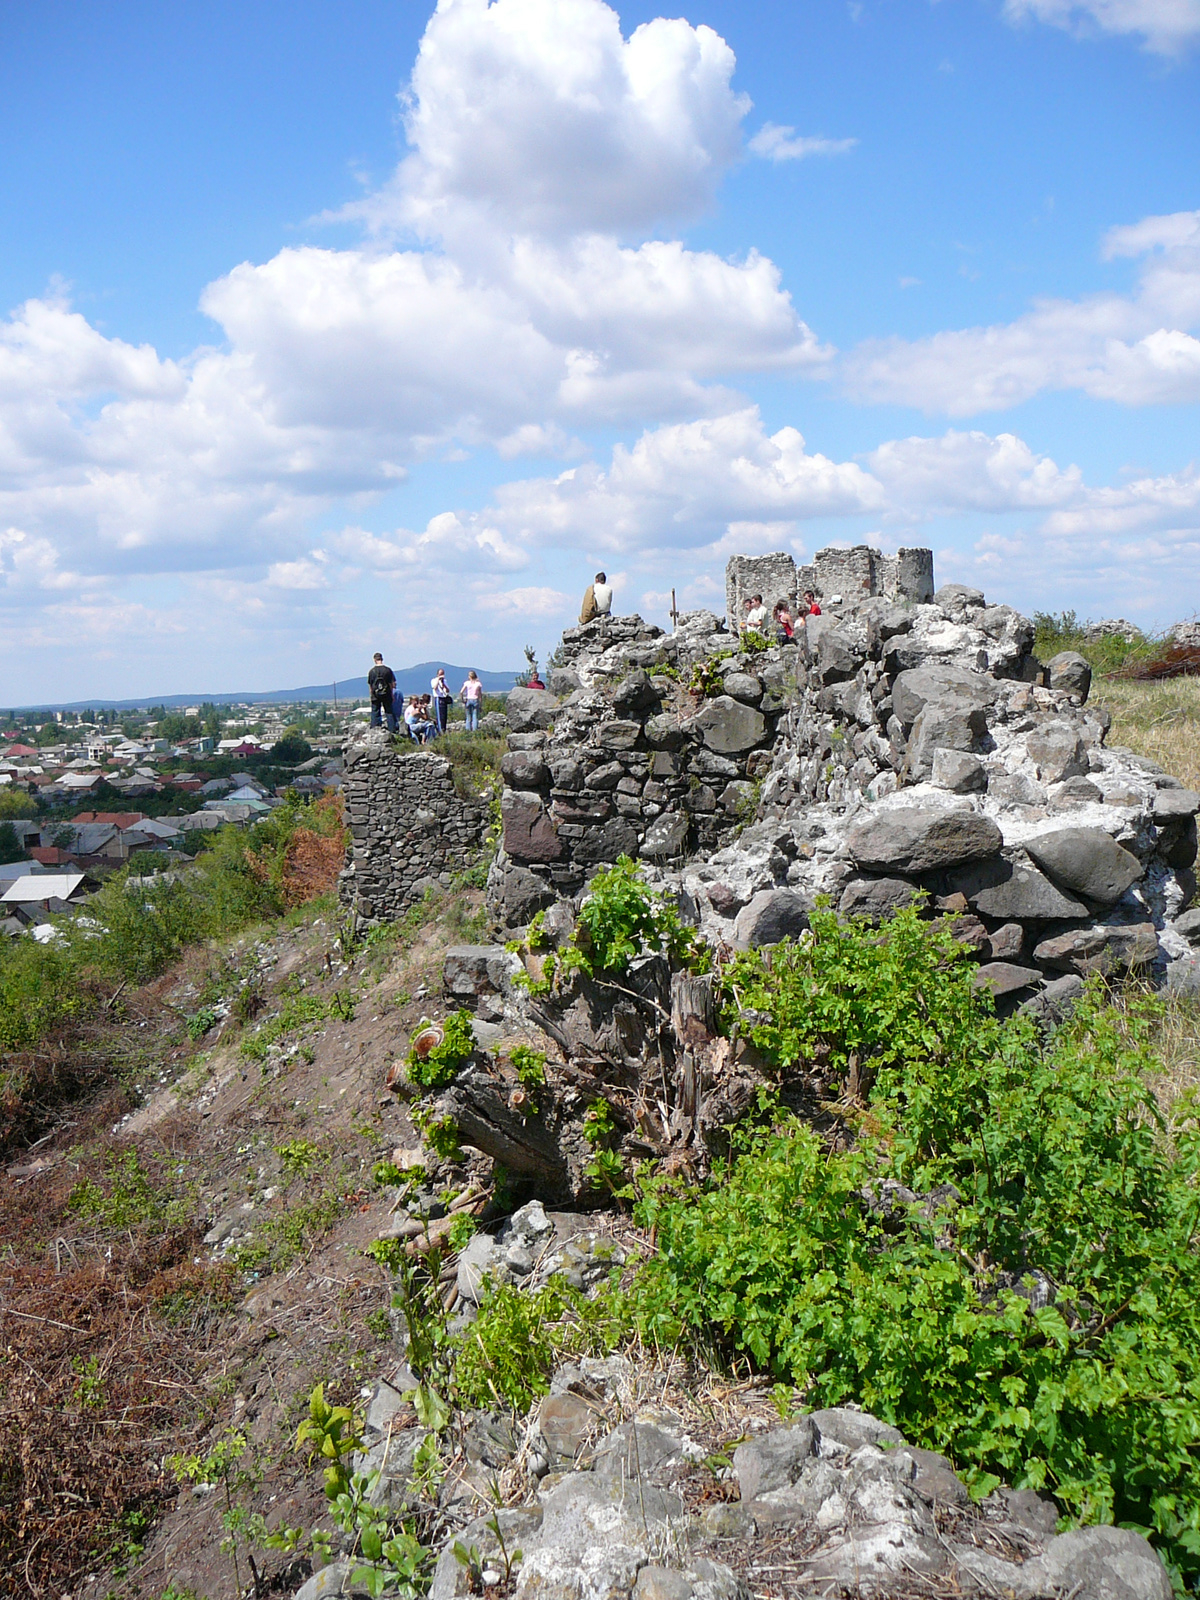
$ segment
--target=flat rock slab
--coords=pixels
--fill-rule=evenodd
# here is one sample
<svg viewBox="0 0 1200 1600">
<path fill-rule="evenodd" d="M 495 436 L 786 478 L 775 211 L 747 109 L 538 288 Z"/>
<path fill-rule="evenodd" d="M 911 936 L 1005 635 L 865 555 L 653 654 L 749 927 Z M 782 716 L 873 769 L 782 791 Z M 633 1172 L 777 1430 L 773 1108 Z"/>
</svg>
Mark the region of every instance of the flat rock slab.
<svg viewBox="0 0 1200 1600">
<path fill-rule="evenodd" d="M 904 873 L 935 871 L 989 858 L 999 854 L 1004 839 L 998 826 L 990 818 L 969 810 L 937 810 L 919 805 L 880 813 L 857 826 L 849 835 L 848 844 L 855 861 L 860 867 L 882 871 L 890 869 Z"/>
<path fill-rule="evenodd" d="M 1101 905 L 1113 905 L 1130 886 L 1142 877 L 1144 870 L 1140 861 L 1118 844 L 1101 828 L 1065 828 L 1024 841 L 1024 847 L 1028 855 L 1062 887 Z"/>
<path fill-rule="evenodd" d="M 505 712 L 510 730 L 519 733 L 540 731 L 550 727 L 560 703 L 557 697 L 544 690 L 537 690 L 518 687 L 511 690 L 505 699 Z"/>
<path fill-rule="evenodd" d="M 856 878 L 847 883 L 838 904 L 838 912 L 842 917 L 864 919 L 876 922 L 894 915 L 896 911 L 913 902 L 920 892 L 915 885 L 903 878 L 886 876 L 873 878 Z"/>
<path fill-rule="evenodd" d="M 732 755 L 749 751 L 764 741 L 767 729 L 765 718 L 756 709 L 728 695 L 721 695 L 705 703 L 694 720 L 706 747 L 719 754 Z"/>
<path fill-rule="evenodd" d="M 1041 981 L 1042 973 L 1037 969 L 1002 961 L 992 961 L 979 967 L 972 979 L 973 987 L 990 989 L 996 998 L 1017 992 Z"/>
<path fill-rule="evenodd" d="M 1151 965 L 1158 955 L 1158 939 L 1153 923 L 1147 921 L 1131 924 L 1097 924 L 1051 937 L 1040 942 L 1034 950 L 1034 958 L 1040 963 L 1058 970 L 1085 975 L 1096 972 L 1106 976 L 1119 974 Z"/>
<path fill-rule="evenodd" d="M 1200 794 L 1187 789 L 1161 789 L 1155 793 L 1153 805 L 1153 820 L 1158 824 L 1187 819 L 1200 811 Z"/>
<path fill-rule="evenodd" d="M 1034 866 L 1000 858 L 956 879 L 956 883 L 977 913 L 1003 921 L 1048 921 L 1086 918 L 1089 912 L 1083 902 L 1065 894 Z"/>
</svg>

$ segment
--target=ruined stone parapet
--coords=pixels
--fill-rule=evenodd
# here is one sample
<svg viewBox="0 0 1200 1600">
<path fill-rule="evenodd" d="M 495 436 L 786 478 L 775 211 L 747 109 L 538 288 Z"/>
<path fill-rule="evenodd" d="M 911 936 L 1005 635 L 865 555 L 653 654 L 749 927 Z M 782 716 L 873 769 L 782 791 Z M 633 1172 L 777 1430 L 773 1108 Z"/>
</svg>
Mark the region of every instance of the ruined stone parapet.
<svg viewBox="0 0 1200 1600">
<path fill-rule="evenodd" d="M 341 903 L 369 921 L 392 921 L 430 890 L 450 888 L 454 877 L 477 861 L 487 824 L 484 805 L 464 798 L 455 791 L 450 762 L 430 749 L 397 750 L 391 735 L 381 729 L 367 729 L 353 735 L 346 743 L 343 792 L 350 843 L 339 887 Z"/>
<path fill-rule="evenodd" d="M 779 600 L 786 600 L 794 616 L 800 595 L 811 588 L 823 605 L 834 602 L 853 607 L 867 598 L 881 597 L 916 605 L 928 603 L 934 595 L 933 551 L 926 548 L 902 548 L 892 557 L 871 546 L 861 545 L 846 549 L 828 548 L 819 552 L 811 563 L 798 566 L 785 551 L 757 557 L 732 556 L 726 568 L 726 603 L 729 626 L 734 629 L 741 621 L 744 601 L 760 593 L 769 614 Z"/>
</svg>

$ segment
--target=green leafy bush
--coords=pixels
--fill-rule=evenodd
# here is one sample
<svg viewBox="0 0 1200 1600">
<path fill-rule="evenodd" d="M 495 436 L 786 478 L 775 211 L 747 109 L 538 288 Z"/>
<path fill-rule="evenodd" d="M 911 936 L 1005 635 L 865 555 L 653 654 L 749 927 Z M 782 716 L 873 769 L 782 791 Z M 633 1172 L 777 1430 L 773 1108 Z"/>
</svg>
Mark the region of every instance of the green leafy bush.
<svg viewBox="0 0 1200 1600">
<path fill-rule="evenodd" d="M 456 1389 L 463 1405 L 487 1407 L 500 1402 L 523 1414 L 549 1389 L 549 1375 L 555 1364 L 572 1355 L 608 1353 L 629 1330 L 628 1314 L 617 1290 L 610 1287 L 592 1300 L 557 1276 L 541 1289 L 530 1293 L 509 1285 L 489 1286 L 480 1305 L 478 1319 L 458 1346 L 454 1371 Z"/>
<path fill-rule="evenodd" d="M 592 975 L 623 972 L 635 958 L 657 952 L 701 970 L 709 961 L 710 950 L 680 918 L 676 907 L 649 889 L 632 859 L 622 855 L 613 867 L 600 872 L 592 879 L 587 899 L 583 902 L 572 937 L 561 958 L 564 971 L 577 966 Z"/>
<path fill-rule="evenodd" d="M 468 1062 L 475 1049 L 472 1015 L 464 1010 L 459 1010 L 448 1017 L 443 1025 L 443 1040 L 422 1058 L 415 1049 L 411 1049 L 406 1059 L 410 1079 L 414 1083 L 426 1088 L 437 1090 L 449 1084 Z"/>
<path fill-rule="evenodd" d="M 783 1077 L 817 1053 L 833 1067 L 869 1062 L 876 1077 L 853 1150 L 832 1153 L 809 1126 L 782 1115 L 773 1127 L 740 1132 L 728 1163 L 697 1198 L 644 1179 L 639 1219 L 656 1227 L 657 1256 L 642 1271 L 635 1292 L 641 1334 L 661 1344 L 711 1335 L 802 1390 L 811 1406 L 855 1401 L 899 1427 L 911 1441 L 946 1451 L 984 1493 L 1001 1478 L 1053 1494 L 1070 1517 L 1142 1527 L 1189 1581 L 1200 1574 L 1200 1267 L 1194 1239 L 1200 1220 L 1200 1136 L 1194 1104 L 1185 1103 L 1168 1131 L 1144 1082 L 1152 1002 L 1111 1008 L 1097 983 L 1048 1047 L 1026 1019 L 999 1022 L 941 929 L 904 912 L 884 929 L 843 928 L 818 914 L 808 943 L 741 959 L 729 977 L 729 1005 L 761 1014 L 747 1029 Z M 884 1180 L 905 1185 L 923 1201 L 885 1201 Z"/>
<path fill-rule="evenodd" d="M 192 1189 L 179 1190 L 173 1177 L 148 1171 L 142 1164 L 137 1151 L 131 1150 L 121 1155 L 111 1151 L 106 1156 L 101 1181 L 83 1180 L 74 1186 L 68 1200 L 68 1208 L 74 1215 L 101 1227 L 122 1230 L 146 1224 L 154 1231 L 185 1225 L 191 1220 L 194 1197 Z"/>
</svg>

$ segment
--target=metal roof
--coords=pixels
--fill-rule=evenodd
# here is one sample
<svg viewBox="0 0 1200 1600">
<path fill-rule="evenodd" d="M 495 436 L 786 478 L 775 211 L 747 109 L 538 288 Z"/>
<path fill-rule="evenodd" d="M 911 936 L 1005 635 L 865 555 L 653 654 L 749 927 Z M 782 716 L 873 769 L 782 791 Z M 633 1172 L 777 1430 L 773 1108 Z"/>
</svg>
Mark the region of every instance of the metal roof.
<svg viewBox="0 0 1200 1600">
<path fill-rule="evenodd" d="M 34 903 L 53 898 L 68 900 L 85 881 L 86 875 L 81 872 L 67 873 L 51 873 L 27 874 L 17 880 L 0 897 L 0 901 L 11 904 Z"/>
</svg>

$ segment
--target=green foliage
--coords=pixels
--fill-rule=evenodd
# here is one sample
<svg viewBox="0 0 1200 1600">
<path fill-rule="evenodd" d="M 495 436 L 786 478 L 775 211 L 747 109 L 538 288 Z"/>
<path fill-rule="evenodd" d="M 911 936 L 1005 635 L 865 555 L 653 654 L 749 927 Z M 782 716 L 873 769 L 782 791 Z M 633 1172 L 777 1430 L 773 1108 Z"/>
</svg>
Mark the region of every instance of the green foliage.
<svg viewBox="0 0 1200 1600">
<path fill-rule="evenodd" d="M 78 1020 L 87 1010 L 90 997 L 82 987 L 74 963 L 61 943 L 41 944 L 27 937 L 0 941 L 0 1053 L 27 1050 L 50 1031 Z M 0 1082 L 9 1076 L 0 1069 Z"/>
<path fill-rule="evenodd" d="M 687 688 L 690 693 L 697 694 L 710 698 L 723 694 L 723 675 L 720 664 L 733 656 L 734 652 L 730 649 L 724 649 L 708 657 L 694 666 Z"/>
<path fill-rule="evenodd" d="M 0 863 L 14 863 L 25 858 L 25 850 L 18 838 L 11 821 L 0 822 Z"/>
<path fill-rule="evenodd" d="M 634 959 L 649 953 L 663 953 L 671 959 L 704 971 L 709 959 L 709 949 L 680 918 L 676 907 L 649 889 L 632 859 L 622 855 L 614 866 L 598 873 L 592 880 L 571 939 L 561 958 L 564 971 L 577 966 L 592 975 L 622 973 Z"/>
<path fill-rule="evenodd" d="M 302 1137 L 275 1146 L 275 1153 L 282 1161 L 282 1174 L 285 1182 L 289 1183 L 298 1178 L 305 1177 L 324 1161 L 325 1155 L 321 1148 Z"/>
<path fill-rule="evenodd" d="M 741 648 L 745 651 L 751 653 L 758 653 L 768 650 L 771 646 L 771 640 L 765 635 L 756 629 L 746 629 L 740 637 Z"/>
<path fill-rule="evenodd" d="M 518 1044 L 509 1051 L 509 1060 L 517 1074 L 519 1082 L 526 1087 L 540 1087 L 545 1085 L 546 1056 L 544 1052 L 534 1050 L 526 1045 Z"/>
<path fill-rule="evenodd" d="M 24 789 L 11 785 L 0 786 L 0 818 L 7 821 L 18 820 L 30 820 L 37 816 L 38 809 L 36 801 Z"/>
<path fill-rule="evenodd" d="M 638 1218 L 656 1229 L 657 1256 L 642 1271 L 635 1294 L 641 1336 L 663 1345 L 716 1336 L 778 1379 L 803 1389 L 808 1406 L 856 1402 L 899 1427 L 911 1441 L 947 1452 L 984 1493 L 1000 1479 L 1051 1492 L 1072 1518 L 1140 1526 L 1190 1582 L 1200 1573 L 1200 1268 L 1194 1241 L 1200 1217 L 1200 1117 L 1186 1099 L 1168 1131 L 1144 1082 L 1152 1003 L 1108 1007 L 1097 982 L 1049 1046 L 1025 1018 L 999 1023 L 948 946 L 946 932 L 905 913 L 879 932 L 815 918 L 811 941 L 740 961 L 729 979 L 730 1008 L 753 1008 L 751 1034 L 784 1078 L 818 1052 L 831 1067 L 870 1062 L 875 1080 L 854 1149 L 833 1153 L 808 1126 L 788 1118 L 737 1135 L 729 1162 L 697 1197 L 644 1178 Z M 888 1179 L 930 1200 L 889 1206 L 871 1203 Z"/>
<path fill-rule="evenodd" d="M 1086 633 L 1087 623 L 1079 618 L 1072 609 L 1058 613 L 1034 612 L 1035 631 L 1034 650 L 1039 660 L 1046 662 L 1061 651 L 1072 650 L 1084 655 L 1097 674 L 1104 675 L 1157 655 L 1163 647 L 1161 640 L 1149 635 L 1137 634 L 1131 641 L 1117 634 L 1088 637 Z"/>
<path fill-rule="evenodd" d="M 186 1019 L 186 1030 L 189 1037 L 193 1042 L 197 1041 L 210 1031 L 217 1021 L 217 1016 L 214 1008 L 205 1006 Z"/>
<path fill-rule="evenodd" d="M 450 1249 L 457 1252 L 462 1250 L 476 1231 L 476 1224 L 474 1218 L 467 1212 L 463 1212 L 456 1217 L 452 1223 L 447 1235 L 447 1242 Z"/>
<path fill-rule="evenodd" d="M 172 1455 L 167 1458 L 166 1465 L 179 1482 L 220 1487 L 224 1501 L 222 1524 L 227 1532 L 221 1546 L 233 1559 L 237 1594 L 242 1594 L 241 1570 L 238 1555 L 240 1546 L 254 1535 L 265 1531 L 261 1516 L 255 1517 L 250 1514 L 242 1498 L 244 1494 L 257 1488 L 262 1478 L 261 1470 L 251 1461 L 244 1461 L 249 1446 L 245 1432 L 227 1428 L 210 1451 L 203 1456 L 197 1453 Z"/>
<path fill-rule="evenodd" d="M 260 1270 L 281 1271 L 292 1265 L 337 1223 L 343 1212 L 343 1198 L 337 1187 L 330 1187 L 311 1199 L 287 1206 L 268 1215 L 252 1236 L 237 1243 L 229 1253 L 228 1260 L 240 1271 Z"/>
<path fill-rule="evenodd" d="M 84 1180 L 74 1186 L 68 1200 L 68 1209 L 77 1216 L 100 1227 L 121 1230 L 145 1224 L 155 1232 L 183 1225 L 190 1221 L 194 1196 L 190 1188 L 182 1191 L 168 1180 L 159 1181 L 143 1167 L 137 1151 L 131 1150 L 122 1155 L 109 1151 L 105 1158 L 103 1179 L 99 1182 Z"/>
<path fill-rule="evenodd" d="M 349 994 L 336 991 L 328 997 L 312 993 L 299 993 L 287 997 L 279 1013 L 264 1022 L 252 1033 L 242 1038 L 239 1049 L 242 1055 L 252 1060 L 262 1061 L 267 1058 L 270 1047 L 286 1035 L 325 1021 L 332 1017 L 347 1020 L 353 1016 L 354 1000 Z"/>
<path fill-rule="evenodd" d="M 628 1312 L 617 1291 L 610 1287 L 591 1300 L 556 1276 L 540 1290 L 529 1292 L 507 1285 L 489 1285 L 480 1304 L 478 1318 L 462 1339 L 455 1365 L 455 1384 L 461 1403 L 471 1406 L 505 1405 L 523 1414 L 549 1387 L 549 1375 L 554 1365 L 571 1356 L 607 1354 L 629 1329 Z"/>
<path fill-rule="evenodd" d="M 406 1062 L 410 1079 L 415 1084 L 435 1090 L 445 1087 L 454 1079 L 470 1059 L 476 1047 L 473 1030 L 473 1017 L 463 1009 L 450 1014 L 443 1025 L 443 1040 L 422 1059 L 415 1049 L 410 1049 Z"/>
</svg>

